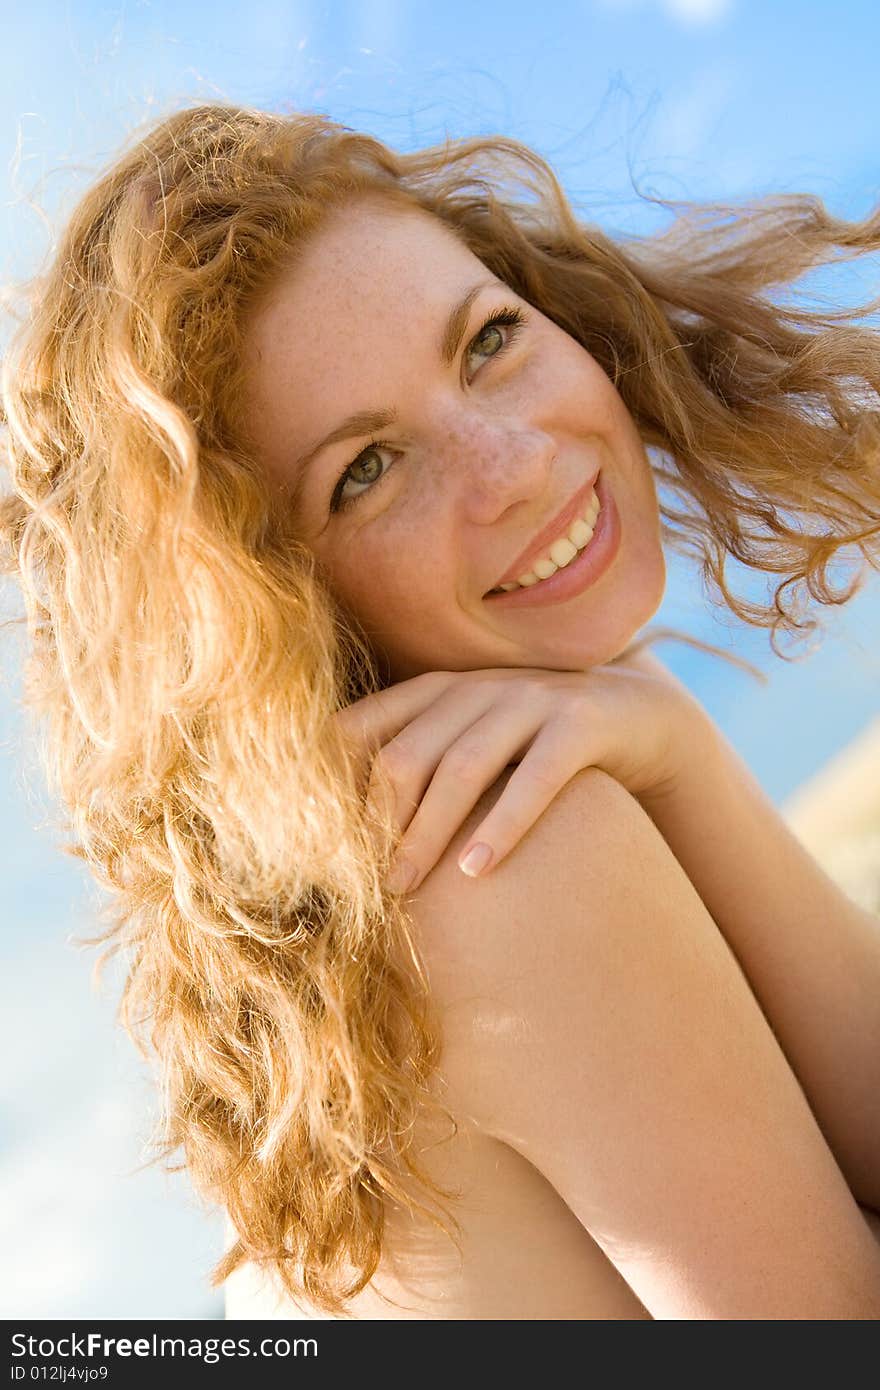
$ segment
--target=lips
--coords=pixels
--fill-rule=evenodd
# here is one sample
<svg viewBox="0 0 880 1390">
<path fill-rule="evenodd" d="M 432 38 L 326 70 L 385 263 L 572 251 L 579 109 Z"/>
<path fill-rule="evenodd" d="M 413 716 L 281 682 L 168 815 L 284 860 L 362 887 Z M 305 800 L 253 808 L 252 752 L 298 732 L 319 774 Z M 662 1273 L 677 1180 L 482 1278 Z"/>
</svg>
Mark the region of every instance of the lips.
<svg viewBox="0 0 880 1390">
<path fill-rule="evenodd" d="M 546 555 L 551 545 L 558 539 L 566 534 L 570 526 L 585 510 L 592 490 L 599 475 L 598 470 L 593 479 L 578 490 L 555 518 L 551 521 L 533 538 L 527 549 L 523 551 L 508 569 L 491 587 L 496 588 L 505 583 L 517 580 L 520 575 L 531 569 L 533 562 Z"/>
<path fill-rule="evenodd" d="M 566 566 L 559 568 L 548 577 L 525 587 L 515 584 L 485 596 L 483 601 L 494 611 L 510 615 L 565 603 L 578 597 L 600 581 L 614 564 L 620 551 L 623 531 L 621 521 L 608 478 L 604 470 L 597 475 L 595 488 L 599 509 L 592 538 Z"/>
</svg>

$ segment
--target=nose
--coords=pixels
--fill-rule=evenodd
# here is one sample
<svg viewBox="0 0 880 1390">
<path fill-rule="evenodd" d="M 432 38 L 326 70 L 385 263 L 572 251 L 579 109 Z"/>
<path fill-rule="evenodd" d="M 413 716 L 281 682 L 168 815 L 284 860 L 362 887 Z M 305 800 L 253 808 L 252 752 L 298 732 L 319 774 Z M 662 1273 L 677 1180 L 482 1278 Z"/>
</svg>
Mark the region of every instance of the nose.
<svg viewBox="0 0 880 1390">
<path fill-rule="evenodd" d="M 557 449 L 553 436 L 530 423 L 510 418 L 490 420 L 483 418 L 460 432 L 452 430 L 448 440 L 451 453 L 456 461 L 455 474 L 460 506 L 466 519 L 479 524 L 489 524 L 516 502 L 545 495 Z"/>
</svg>

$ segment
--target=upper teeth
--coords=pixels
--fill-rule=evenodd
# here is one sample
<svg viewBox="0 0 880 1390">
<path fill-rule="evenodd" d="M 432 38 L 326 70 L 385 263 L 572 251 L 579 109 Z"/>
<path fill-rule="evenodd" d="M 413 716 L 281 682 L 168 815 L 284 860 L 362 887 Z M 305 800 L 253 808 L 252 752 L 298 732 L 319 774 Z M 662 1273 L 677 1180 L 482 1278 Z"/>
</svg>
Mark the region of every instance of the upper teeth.
<svg viewBox="0 0 880 1390">
<path fill-rule="evenodd" d="M 600 508 L 597 496 L 593 488 L 584 517 L 576 519 L 565 534 L 551 545 L 547 557 L 543 557 L 534 562 L 532 569 L 520 575 L 517 580 L 503 583 L 491 592 L 506 591 L 520 587 L 527 587 L 549 577 L 558 570 L 567 566 L 592 538 Z"/>
</svg>

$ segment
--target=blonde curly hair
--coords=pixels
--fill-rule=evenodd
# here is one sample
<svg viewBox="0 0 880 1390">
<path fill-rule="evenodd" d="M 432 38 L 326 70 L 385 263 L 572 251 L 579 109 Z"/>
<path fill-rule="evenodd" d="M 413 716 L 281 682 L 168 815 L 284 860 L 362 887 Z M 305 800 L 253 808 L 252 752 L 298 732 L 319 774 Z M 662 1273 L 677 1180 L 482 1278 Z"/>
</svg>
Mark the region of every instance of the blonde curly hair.
<svg viewBox="0 0 880 1390">
<path fill-rule="evenodd" d="M 580 342 L 609 374 L 650 447 L 659 480 L 683 508 L 660 505 L 666 543 L 699 559 L 710 594 L 746 623 L 796 635 L 816 628 L 804 599 L 839 605 L 858 588 L 865 565 L 843 591 L 832 588 L 827 566 L 848 545 L 878 567 L 880 334 L 853 321 L 876 306 L 830 312 L 775 304 L 770 293 L 815 266 L 880 247 L 880 214 L 841 222 L 810 196 L 769 197 L 746 207 L 683 208 L 665 233 L 619 242 L 577 219 L 550 167 L 529 148 L 503 137 L 463 139 L 405 155 L 317 114 L 277 114 L 218 103 L 194 105 L 151 124 L 80 199 L 45 270 L 24 287 L 28 308 L 3 362 L 3 425 L 11 490 L 0 499 L 2 564 L 21 584 L 29 637 L 24 702 L 46 726 L 42 749 L 47 777 L 66 810 L 67 852 L 82 858 L 112 899 L 101 962 L 121 950 L 128 963 L 119 1016 L 144 1054 L 159 1057 L 163 1106 L 158 1159 L 182 1149 L 196 1191 L 226 1209 L 239 1237 L 210 1276 L 216 1286 L 246 1259 L 273 1270 L 288 1293 L 338 1317 L 379 1266 L 386 1198 L 426 1212 L 455 1240 L 458 1224 L 413 1151 L 414 1122 L 427 1106 L 455 1125 L 433 1088 L 440 1057 L 440 1031 L 406 909 L 384 885 L 395 829 L 364 809 L 362 765 L 333 715 L 383 682 L 370 644 L 336 602 L 239 428 L 244 319 L 330 208 L 359 190 L 375 189 L 436 214 L 496 275 Z M 727 556 L 781 580 L 764 606 L 733 594 L 724 575 Z"/>
</svg>

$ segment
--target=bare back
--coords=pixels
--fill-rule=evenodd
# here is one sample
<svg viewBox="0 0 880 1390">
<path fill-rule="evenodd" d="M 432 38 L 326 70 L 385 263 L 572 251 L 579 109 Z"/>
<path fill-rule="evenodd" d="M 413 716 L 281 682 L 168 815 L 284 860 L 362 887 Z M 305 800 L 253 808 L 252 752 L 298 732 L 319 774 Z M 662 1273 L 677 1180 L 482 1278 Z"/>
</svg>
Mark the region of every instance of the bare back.
<svg viewBox="0 0 880 1390">
<path fill-rule="evenodd" d="M 401 1209 L 388 1209 L 385 1248 L 379 1274 L 348 1306 L 355 1319 L 546 1320 L 647 1319 L 650 1315 L 594 1240 L 543 1175 L 509 1145 L 485 1133 L 466 1114 L 459 1098 L 471 1088 L 461 1069 L 479 1065 L 479 1049 L 457 1046 L 452 1067 L 439 1067 L 440 1094 L 460 1125 L 454 1138 L 424 1120 L 419 1141 L 424 1164 L 441 1187 L 461 1192 L 451 1208 L 460 1224 L 461 1252 L 424 1217 L 411 1217 Z M 508 769 L 483 796 L 445 853 L 444 859 L 410 902 L 417 935 L 445 1024 L 461 1037 L 462 1032 L 508 1026 L 494 1013 L 491 1003 L 475 1007 L 469 988 L 467 955 L 453 937 L 440 931 L 444 904 L 436 899 L 473 886 L 454 866 L 461 849 L 503 789 L 512 769 Z M 226 1285 L 226 1317 L 296 1319 L 324 1317 L 313 1309 L 300 1309 L 250 1264 L 232 1275 Z M 454 897 L 444 905 L 451 915 L 455 913 Z"/>
<path fill-rule="evenodd" d="M 459 1126 L 455 1138 L 422 1125 L 417 1156 L 438 1183 L 461 1193 L 453 1207 L 462 1231 L 462 1254 L 429 1222 L 389 1209 L 383 1260 L 371 1286 L 348 1305 L 352 1317 L 367 1319 L 873 1318 L 880 1315 L 880 1264 L 877 1247 L 780 1047 L 735 958 L 671 851 L 633 798 L 603 772 L 590 768 L 576 775 L 494 873 L 473 882 L 457 869 L 457 857 L 505 785 L 511 768 L 482 798 L 410 903 L 417 938 L 440 1016 L 444 1044 L 435 1085 Z M 257 1288 L 253 1272 L 242 1270 L 228 1282 L 228 1317 L 312 1318 L 317 1314 Z"/>
<path fill-rule="evenodd" d="M 641 1319 L 650 1317 L 611 1263 L 547 1181 L 508 1145 L 467 1128 L 451 1141 L 438 1145 L 438 1157 L 428 1165 L 433 1176 L 462 1193 L 451 1207 L 461 1226 L 461 1257 L 451 1241 L 422 1217 L 413 1220 L 400 1210 L 389 1211 L 385 1251 L 379 1273 L 365 1291 L 352 1300 L 349 1307 L 355 1319 L 544 1320 Z M 295 1319 L 325 1317 L 313 1309 L 301 1310 L 271 1287 L 252 1266 L 244 1266 L 227 1280 L 226 1317 Z"/>
</svg>

